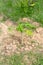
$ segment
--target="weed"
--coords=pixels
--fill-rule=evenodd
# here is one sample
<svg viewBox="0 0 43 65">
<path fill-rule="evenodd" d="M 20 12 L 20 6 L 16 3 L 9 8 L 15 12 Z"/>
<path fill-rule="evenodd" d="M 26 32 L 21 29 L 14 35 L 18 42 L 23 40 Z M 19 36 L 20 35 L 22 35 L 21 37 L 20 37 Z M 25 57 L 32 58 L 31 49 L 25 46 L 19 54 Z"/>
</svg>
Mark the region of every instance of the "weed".
<svg viewBox="0 0 43 65">
<path fill-rule="evenodd" d="M 35 29 L 37 28 L 33 25 L 29 23 L 19 23 L 16 29 L 21 32 L 24 32 L 26 27 L 26 29 L 29 29 L 27 30 L 31 32 L 34 28 Z"/>
</svg>

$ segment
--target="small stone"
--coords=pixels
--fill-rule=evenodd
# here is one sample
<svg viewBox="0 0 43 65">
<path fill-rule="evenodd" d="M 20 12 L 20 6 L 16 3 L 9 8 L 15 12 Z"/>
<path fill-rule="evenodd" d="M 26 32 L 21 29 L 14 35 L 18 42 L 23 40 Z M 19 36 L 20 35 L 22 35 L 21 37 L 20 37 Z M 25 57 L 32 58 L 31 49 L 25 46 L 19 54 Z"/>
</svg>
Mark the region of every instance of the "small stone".
<svg viewBox="0 0 43 65">
<path fill-rule="evenodd" d="M 7 45 L 6 49 L 9 49 Z"/>
<path fill-rule="evenodd" d="M 32 47 L 36 46 L 34 45 L 33 43 Z"/>
<path fill-rule="evenodd" d="M 39 33 L 42 31 L 43 31 L 43 28 L 40 27 L 36 29 L 36 32 Z"/>
<path fill-rule="evenodd" d="M 29 21 L 28 20 L 28 18 L 23 18 L 22 20 L 25 22 Z"/>
<path fill-rule="evenodd" d="M 32 50 L 32 46 L 29 46 L 29 49 Z"/>
<path fill-rule="evenodd" d="M 28 51 L 30 49 L 26 48 L 25 47 L 25 51 Z"/>
</svg>

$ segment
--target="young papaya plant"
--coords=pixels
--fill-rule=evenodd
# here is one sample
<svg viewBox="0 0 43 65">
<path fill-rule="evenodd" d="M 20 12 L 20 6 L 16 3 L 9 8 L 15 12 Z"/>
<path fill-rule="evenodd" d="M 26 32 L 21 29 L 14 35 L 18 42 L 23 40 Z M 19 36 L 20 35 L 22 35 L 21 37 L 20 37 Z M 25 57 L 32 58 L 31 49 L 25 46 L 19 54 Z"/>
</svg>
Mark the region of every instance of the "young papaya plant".
<svg viewBox="0 0 43 65">
<path fill-rule="evenodd" d="M 19 23 L 19 24 L 16 29 L 17 30 L 21 32 L 21 38 L 22 42 L 20 43 L 23 43 L 23 32 L 24 32 L 28 35 L 30 36 L 33 35 L 33 31 L 31 31 L 37 28 L 33 25 L 27 22 L 28 23 Z M 25 28 L 26 28 L 26 29 L 25 30 Z"/>
<path fill-rule="evenodd" d="M 19 24 L 16 29 L 17 30 L 21 32 L 21 44 L 23 44 L 23 30 L 24 32 L 23 24 Z"/>
</svg>

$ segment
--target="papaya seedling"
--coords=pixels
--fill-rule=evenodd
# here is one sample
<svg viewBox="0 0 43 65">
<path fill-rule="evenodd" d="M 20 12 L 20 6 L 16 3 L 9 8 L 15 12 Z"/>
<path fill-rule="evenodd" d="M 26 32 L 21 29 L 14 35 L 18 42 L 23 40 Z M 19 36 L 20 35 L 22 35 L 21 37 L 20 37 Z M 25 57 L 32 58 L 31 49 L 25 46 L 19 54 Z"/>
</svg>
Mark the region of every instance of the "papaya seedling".
<svg viewBox="0 0 43 65">
<path fill-rule="evenodd" d="M 21 32 L 21 42 L 23 45 L 23 30 L 24 32 L 23 24 L 19 24 L 16 29 L 17 30 Z"/>
<path fill-rule="evenodd" d="M 16 29 L 17 30 L 21 32 L 21 36 L 22 42 L 23 44 L 23 32 L 24 32 L 28 35 L 30 36 L 33 35 L 33 31 L 32 30 L 37 28 L 33 25 L 27 22 L 28 23 L 19 23 L 19 24 Z M 25 28 L 26 28 L 26 29 L 25 30 Z"/>
<path fill-rule="evenodd" d="M 21 24 L 19 24 L 16 29 L 21 32 L 23 32 L 23 25 Z"/>
</svg>

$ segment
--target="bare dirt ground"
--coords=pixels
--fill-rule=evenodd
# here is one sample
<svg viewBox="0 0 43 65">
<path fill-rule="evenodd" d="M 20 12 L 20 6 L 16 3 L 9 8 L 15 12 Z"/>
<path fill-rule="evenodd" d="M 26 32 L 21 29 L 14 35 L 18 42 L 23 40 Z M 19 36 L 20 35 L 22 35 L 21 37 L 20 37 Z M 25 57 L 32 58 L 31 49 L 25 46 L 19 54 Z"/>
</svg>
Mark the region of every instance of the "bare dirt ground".
<svg viewBox="0 0 43 65">
<path fill-rule="evenodd" d="M 0 22 L 0 64 L 1 62 L 5 64 L 1 64 L 3 65 L 10 65 L 8 64 L 9 60 L 5 57 L 8 56 L 10 56 L 16 53 L 17 54 L 25 53 L 26 51 L 26 53 L 31 51 L 35 53 L 37 53 L 35 52 L 43 54 L 43 27 L 41 27 L 39 23 L 35 22 L 32 21 L 32 20 L 25 18 L 19 20 L 25 22 L 27 21 L 36 26 L 36 28 L 33 32 L 33 35 L 31 36 L 26 35 L 23 31 L 23 37 L 22 35 L 23 40 L 23 43 L 20 42 L 22 42 L 21 39 L 21 33 L 20 32 L 16 30 L 17 24 L 18 23 L 16 23 L 11 22 L 13 21 L 7 20 L 4 22 Z M 23 62 L 26 62 L 26 65 L 31 65 L 33 60 L 34 62 L 35 60 L 34 54 L 33 56 L 31 55 L 32 58 L 30 60 L 28 59 L 28 55 L 24 55 L 23 60 Z M 10 27 L 11 29 L 12 30 L 9 29 Z M 0 19 L 2 18 L 1 16 Z"/>
<path fill-rule="evenodd" d="M 33 25 L 37 26 L 36 30 L 34 31 L 32 36 L 31 37 L 27 35 L 24 33 L 23 34 L 23 44 L 21 44 L 21 33 L 20 32 L 16 30 L 16 26 L 18 25 L 13 24 L 12 21 L 9 20 L 5 21 L 5 23 L 0 22 L 0 54 L 3 55 L 12 55 L 14 53 L 18 53 L 18 54 L 25 51 L 26 52 L 31 51 L 38 52 L 42 52 L 43 54 L 43 27 L 42 27 L 38 24 L 40 23 L 34 22 L 32 20 L 25 18 L 21 19 L 25 22 L 27 20 L 33 24 Z M 10 33 L 10 31 L 8 31 L 8 29 L 10 26 L 14 28 L 13 29 Z"/>
</svg>

